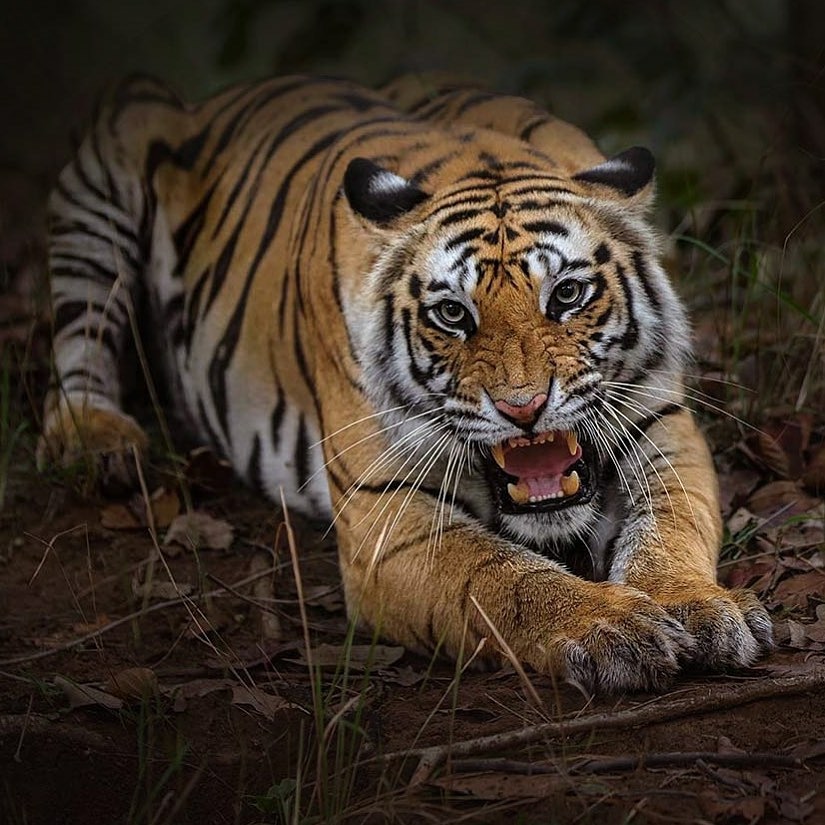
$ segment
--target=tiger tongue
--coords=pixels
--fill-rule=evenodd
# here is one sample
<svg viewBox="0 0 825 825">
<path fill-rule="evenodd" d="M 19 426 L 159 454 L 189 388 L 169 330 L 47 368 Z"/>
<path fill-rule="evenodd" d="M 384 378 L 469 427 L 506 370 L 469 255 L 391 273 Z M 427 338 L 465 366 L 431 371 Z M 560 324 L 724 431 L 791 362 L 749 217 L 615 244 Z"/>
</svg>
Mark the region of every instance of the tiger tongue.
<svg viewBox="0 0 825 825">
<path fill-rule="evenodd" d="M 558 439 L 554 441 L 547 441 L 509 449 L 504 452 L 504 471 L 510 475 L 520 478 L 529 478 L 533 479 L 550 478 L 557 479 L 581 458 L 581 447 L 576 445 L 576 453 L 571 454 L 564 439 Z"/>
</svg>

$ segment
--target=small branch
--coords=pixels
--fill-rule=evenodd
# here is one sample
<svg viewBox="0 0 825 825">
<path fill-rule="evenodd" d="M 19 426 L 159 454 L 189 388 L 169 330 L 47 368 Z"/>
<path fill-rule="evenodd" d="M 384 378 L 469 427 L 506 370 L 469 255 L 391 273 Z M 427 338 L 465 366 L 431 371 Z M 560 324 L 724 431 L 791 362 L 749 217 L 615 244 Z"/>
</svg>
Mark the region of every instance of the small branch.
<svg viewBox="0 0 825 825">
<path fill-rule="evenodd" d="M 667 696 L 651 704 L 612 713 L 595 714 L 566 721 L 544 723 L 529 727 L 444 745 L 393 752 L 384 756 L 381 761 L 386 763 L 415 757 L 420 761 L 411 780 L 411 786 L 425 781 L 448 760 L 519 747 L 546 740 L 603 730 L 617 730 L 671 721 L 693 715 L 727 709 L 763 699 L 797 694 L 825 687 L 825 669 L 820 668 L 807 673 L 771 679 L 762 679 L 734 685 L 725 685 L 721 690 L 713 688 L 701 688 L 693 695 L 668 701 Z"/>
<path fill-rule="evenodd" d="M 804 767 L 804 761 L 792 756 L 767 752 L 734 752 L 730 753 L 710 752 L 661 752 L 635 755 L 631 754 L 612 757 L 594 757 L 582 758 L 568 764 L 561 765 L 551 762 L 528 762 L 509 759 L 487 758 L 450 761 L 450 774 L 481 773 L 504 773 L 530 776 L 537 775 L 557 774 L 561 775 L 630 772 L 640 769 L 693 766 L 697 761 L 728 767 L 797 768 Z"/>
</svg>

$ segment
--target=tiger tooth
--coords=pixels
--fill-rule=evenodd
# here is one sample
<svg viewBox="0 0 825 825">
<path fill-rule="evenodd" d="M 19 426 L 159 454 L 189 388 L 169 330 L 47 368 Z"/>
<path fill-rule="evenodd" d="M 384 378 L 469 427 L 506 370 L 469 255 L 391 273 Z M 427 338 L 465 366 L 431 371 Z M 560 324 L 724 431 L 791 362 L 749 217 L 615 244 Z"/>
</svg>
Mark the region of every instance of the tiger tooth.
<svg viewBox="0 0 825 825">
<path fill-rule="evenodd" d="M 505 464 L 504 457 L 504 453 L 502 445 L 500 443 L 494 445 L 491 449 L 491 453 L 493 458 L 496 463 L 500 468 L 504 469 Z"/>
<path fill-rule="evenodd" d="M 566 436 L 566 440 L 568 448 L 570 455 L 575 455 L 577 451 L 578 447 L 578 441 L 575 433 L 571 431 L 567 431 Z"/>
<path fill-rule="evenodd" d="M 581 484 L 579 475 L 577 471 L 573 470 L 569 475 L 560 477 L 560 485 L 565 496 L 571 496 L 579 491 Z"/>
<path fill-rule="evenodd" d="M 530 498 L 529 489 L 526 485 L 522 486 L 521 484 L 517 485 L 508 482 L 507 491 L 511 499 L 518 504 L 524 504 L 528 503 Z"/>
<path fill-rule="evenodd" d="M 550 431 L 545 434 L 546 438 L 547 441 L 552 442 L 554 441 L 555 437 L 555 433 L 554 431 Z"/>
</svg>

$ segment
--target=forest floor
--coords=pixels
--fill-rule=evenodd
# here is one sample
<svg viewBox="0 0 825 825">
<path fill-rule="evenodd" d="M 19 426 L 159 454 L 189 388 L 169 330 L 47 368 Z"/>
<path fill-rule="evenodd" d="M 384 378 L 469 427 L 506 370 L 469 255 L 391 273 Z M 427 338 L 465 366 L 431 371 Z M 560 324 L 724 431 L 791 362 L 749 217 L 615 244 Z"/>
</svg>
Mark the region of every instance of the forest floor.
<svg viewBox="0 0 825 825">
<path fill-rule="evenodd" d="M 491 672 L 424 658 L 352 633 L 347 624 L 333 539 L 318 526 L 294 521 L 290 532 L 279 509 L 243 488 L 209 451 L 159 459 L 148 468 L 143 491 L 121 501 L 106 499 L 65 474 L 39 475 L 34 466 L 37 420 L 48 375 L 48 325 L 33 317 L 23 288 L 0 294 L 0 351 L 3 355 L 0 456 L 0 820 L 11 824 L 162 823 L 480 822 L 487 823 L 812 823 L 825 822 L 825 435 L 823 417 L 788 406 L 747 413 L 721 394 L 713 352 L 700 352 L 695 385 L 718 464 L 727 532 L 719 569 L 723 583 L 754 588 L 773 613 L 778 650 L 748 670 L 719 676 L 687 674 L 664 694 L 591 699 L 533 673 Z M 699 313 L 696 338 L 715 342 L 715 319 Z"/>
</svg>

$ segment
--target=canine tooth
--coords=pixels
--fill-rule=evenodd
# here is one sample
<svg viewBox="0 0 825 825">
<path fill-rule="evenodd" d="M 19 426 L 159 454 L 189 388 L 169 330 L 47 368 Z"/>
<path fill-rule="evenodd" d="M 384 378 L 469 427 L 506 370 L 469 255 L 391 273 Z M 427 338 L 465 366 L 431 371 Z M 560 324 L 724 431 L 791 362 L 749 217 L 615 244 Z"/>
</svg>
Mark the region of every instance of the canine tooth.
<svg viewBox="0 0 825 825">
<path fill-rule="evenodd" d="M 491 449 L 491 453 L 494 460 L 499 467 L 503 469 L 505 465 L 503 448 L 501 444 L 495 444 Z"/>
<path fill-rule="evenodd" d="M 513 501 L 519 504 L 525 504 L 529 502 L 530 497 L 529 490 L 526 486 L 516 485 L 508 482 L 507 490 L 510 497 Z"/>
<path fill-rule="evenodd" d="M 567 476 L 562 476 L 560 482 L 562 490 L 565 496 L 571 496 L 579 491 L 581 484 L 578 472 L 574 470 Z"/>
<path fill-rule="evenodd" d="M 576 436 L 574 432 L 568 431 L 566 434 L 566 440 L 569 451 L 571 455 L 575 455 L 577 451 L 578 447 L 578 441 Z"/>
</svg>

